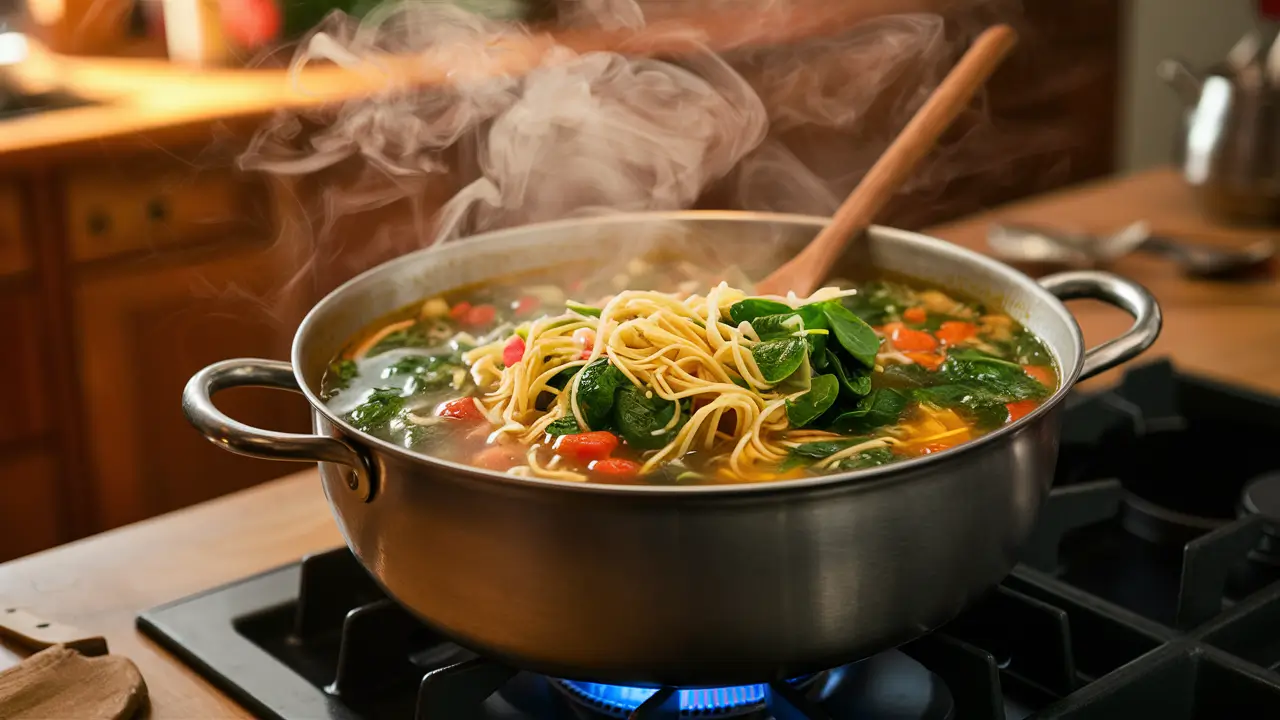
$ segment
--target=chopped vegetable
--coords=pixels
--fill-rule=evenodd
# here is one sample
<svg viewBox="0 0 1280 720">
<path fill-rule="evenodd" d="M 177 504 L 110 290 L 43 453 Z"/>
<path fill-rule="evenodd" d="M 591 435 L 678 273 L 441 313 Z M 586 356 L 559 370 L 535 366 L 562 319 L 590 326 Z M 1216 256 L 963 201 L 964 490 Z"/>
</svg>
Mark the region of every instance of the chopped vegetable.
<svg viewBox="0 0 1280 720">
<path fill-rule="evenodd" d="M 803 338 L 785 337 L 762 342 L 752 347 L 752 354 L 764 380 L 771 384 L 779 383 L 794 374 L 805 361 L 807 356 L 807 344 Z"/>
<path fill-rule="evenodd" d="M 606 431 L 594 431 L 582 433 L 563 435 L 558 438 L 553 447 L 558 455 L 580 463 L 587 463 L 608 458 L 619 445 L 619 440 L 614 434 Z"/>
<path fill-rule="evenodd" d="M 948 321 L 942 323 L 935 333 L 936 338 L 945 344 L 955 346 L 976 336 L 978 332 L 978 326 L 969 322 Z"/>
<path fill-rule="evenodd" d="M 511 367 L 519 363 L 523 359 L 526 349 L 526 344 L 524 339 L 519 336 L 513 336 L 504 348 L 502 356 L 505 367 Z"/>
<path fill-rule="evenodd" d="M 904 355 L 918 365 L 930 371 L 936 370 L 943 364 L 945 357 L 939 354 L 928 352 L 906 352 Z"/>
<path fill-rule="evenodd" d="M 496 317 L 497 311 L 493 305 L 489 304 L 482 304 L 474 306 L 468 310 L 464 320 L 465 324 L 474 327 L 485 327 L 492 323 Z"/>
<path fill-rule="evenodd" d="M 596 474 L 616 478 L 628 478 L 637 476 L 641 468 L 640 463 L 621 458 L 610 458 L 594 462 L 589 469 Z"/>
<path fill-rule="evenodd" d="M 938 346 L 938 342 L 935 337 L 926 332 L 908 328 L 901 323 L 891 323 L 883 326 L 883 331 L 897 350 L 905 352 L 915 351 L 922 352 L 933 352 Z"/>
<path fill-rule="evenodd" d="M 517 449 L 502 445 L 494 445 L 485 448 L 475 455 L 471 463 L 483 469 L 499 471 L 505 471 L 515 466 L 521 462 L 522 458 Z"/>
<path fill-rule="evenodd" d="M 903 312 L 903 321 L 914 324 L 921 324 L 927 321 L 927 313 L 923 307 L 912 307 Z"/>
<path fill-rule="evenodd" d="M 1015 422 L 1028 414 L 1034 410 L 1039 406 L 1039 402 L 1032 400 L 1026 400 L 1006 404 L 1006 408 L 1009 416 L 1009 422 Z"/>
<path fill-rule="evenodd" d="M 1025 373 L 1047 387 L 1052 388 L 1056 387 L 1056 376 L 1052 369 L 1046 366 L 1030 365 L 1022 365 Z"/>
<path fill-rule="evenodd" d="M 404 407 L 404 397 L 400 395 L 398 390 L 390 388 L 380 388 L 372 391 L 364 401 L 347 415 L 346 420 L 362 432 L 373 432 L 384 429 L 397 417 Z"/>
<path fill-rule="evenodd" d="M 475 399 L 468 397 L 463 397 L 443 403 L 436 408 L 436 415 L 457 420 L 483 420 L 485 416 L 476 405 Z"/>
</svg>

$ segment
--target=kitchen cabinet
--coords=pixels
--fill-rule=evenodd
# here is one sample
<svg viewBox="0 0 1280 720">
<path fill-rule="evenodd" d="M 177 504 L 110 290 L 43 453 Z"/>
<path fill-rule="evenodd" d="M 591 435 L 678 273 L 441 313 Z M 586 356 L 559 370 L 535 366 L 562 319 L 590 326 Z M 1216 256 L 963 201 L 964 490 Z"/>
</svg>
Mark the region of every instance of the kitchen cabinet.
<svg viewBox="0 0 1280 720">
<path fill-rule="evenodd" d="M 51 448 L 28 448 L 20 454 L 0 458 L 0 555 L 1 562 L 45 549 L 64 541 L 65 534 L 60 515 L 58 468 Z"/>
</svg>

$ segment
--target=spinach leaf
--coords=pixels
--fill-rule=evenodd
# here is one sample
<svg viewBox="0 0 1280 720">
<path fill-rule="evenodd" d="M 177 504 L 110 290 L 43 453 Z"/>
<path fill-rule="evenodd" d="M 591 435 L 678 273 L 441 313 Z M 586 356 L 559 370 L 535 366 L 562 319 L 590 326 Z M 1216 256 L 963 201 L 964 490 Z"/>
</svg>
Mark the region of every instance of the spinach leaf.
<svg viewBox="0 0 1280 720">
<path fill-rule="evenodd" d="M 909 307 L 911 293 L 909 289 L 899 285 L 883 282 L 872 282 L 859 287 L 856 294 L 841 298 L 841 305 L 870 325 L 880 325 L 898 316 Z"/>
<path fill-rule="evenodd" d="M 856 361 L 869 368 L 874 367 L 876 355 L 880 345 L 880 340 L 870 326 L 841 305 L 831 302 L 822 304 L 822 309 L 833 333 L 840 344 Z"/>
<path fill-rule="evenodd" d="M 1052 357 L 1040 339 L 1026 329 L 1021 328 L 1015 332 L 1012 340 L 1007 344 L 1008 354 L 1022 364 L 1040 366 L 1047 366 L 1052 365 Z"/>
<path fill-rule="evenodd" d="M 368 433 L 386 429 L 389 424 L 402 410 L 404 406 L 404 398 L 396 388 L 379 388 L 372 391 L 366 400 L 347 414 L 346 420 L 359 430 Z"/>
<path fill-rule="evenodd" d="M 573 366 L 565 368 L 555 375 L 548 381 L 547 385 L 556 389 L 563 390 L 577 373 L 584 367 L 582 366 Z"/>
<path fill-rule="evenodd" d="M 820 441 L 802 444 L 791 448 L 790 452 L 791 456 L 815 459 L 824 459 L 840 451 L 867 441 L 867 437 L 853 437 L 848 439 Z"/>
<path fill-rule="evenodd" d="M 835 375 L 827 374 L 813 377 L 809 391 L 796 399 L 787 401 L 786 410 L 789 422 L 792 427 L 799 428 L 805 427 L 822 415 L 833 405 L 840 390 L 840 383 Z"/>
<path fill-rule="evenodd" d="M 582 432 L 574 416 L 570 415 L 553 421 L 546 429 L 546 433 L 553 436 L 577 434 Z"/>
<path fill-rule="evenodd" d="M 839 433 L 867 433 L 878 428 L 894 424 L 900 419 L 908 405 L 908 398 L 902 393 L 890 388 L 878 388 L 868 395 L 860 399 L 854 408 L 840 414 L 829 423 L 829 430 Z"/>
<path fill-rule="evenodd" d="M 766 382 L 773 384 L 780 382 L 793 374 L 805 362 L 808 345 L 803 338 L 788 337 L 769 340 L 759 343 L 752 348 L 752 354 Z"/>
<path fill-rule="evenodd" d="M 892 382 L 904 387 L 911 388 L 927 386 L 933 382 L 932 372 L 917 364 L 908 365 L 887 365 L 882 373 L 883 379 L 887 382 Z"/>
<path fill-rule="evenodd" d="M 761 340 L 768 340 L 791 336 L 805 328 L 803 321 L 798 313 L 789 312 L 783 314 L 767 315 L 758 317 L 750 321 L 751 326 Z"/>
<path fill-rule="evenodd" d="M 949 384 L 919 388 L 913 391 L 913 395 L 917 400 L 968 414 L 982 429 L 998 427 L 1008 420 L 1009 415 L 1004 397 L 982 387 L 964 384 Z"/>
<path fill-rule="evenodd" d="M 626 377 L 606 359 L 602 357 L 592 362 L 583 368 L 575 390 L 578 407 L 583 419 L 591 430 L 607 429 L 610 418 L 610 412 L 613 406 L 615 391 L 620 384 L 627 381 Z"/>
<path fill-rule="evenodd" d="M 781 302 L 757 298 L 748 298 L 733 304 L 730 308 L 730 318 L 735 325 L 745 322 L 751 322 L 757 318 L 768 315 L 787 314 L 794 312 L 793 308 Z"/>
<path fill-rule="evenodd" d="M 999 400 L 1001 404 L 1015 401 L 1044 398 L 1051 390 L 1026 373 L 1019 364 L 1005 360 L 971 349 L 958 349 L 950 352 L 939 372 L 943 378 L 953 383 L 981 390 L 994 400 Z"/>
<path fill-rule="evenodd" d="M 383 371 L 382 378 L 389 379 L 397 376 L 408 375 L 410 379 L 406 382 L 404 390 L 406 394 L 410 395 L 427 390 L 440 389 L 453 383 L 453 371 L 463 365 L 451 363 L 448 356 L 413 355 L 404 357 Z"/>
<path fill-rule="evenodd" d="M 881 466 L 893 462 L 894 458 L 892 450 L 887 447 L 878 447 L 862 451 L 838 463 L 838 469 L 845 471 Z"/>
<path fill-rule="evenodd" d="M 426 347 L 430 345 L 429 339 L 417 324 L 408 328 L 390 333 L 372 346 L 365 357 L 373 357 L 393 349 L 412 347 Z"/>
<path fill-rule="evenodd" d="M 580 315 L 588 317 L 600 317 L 603 309 L 569 300 L 565 302 L 567 309 Z"/>
<path fill-rule="evenodd" d="M 862 368 L 854 368 L 848 367 L 838 353 L 828 349 L 826 353 L 828 364 L 839 381 L 841 396 L 849 400 L 855 401 L 871 392 L 871 374 L 869 370 Z"/>
<path fill-rule="evenodd" d="M 676 403 L 655 396 L 647 397 L 644 389 L 627 382 L 618 389 L 614 412 L 614 423 L 620 434 L 631 446 L 641 450 L 656 450 L 667 444 L 687 421 L 688 414 L 682 415 L 680 420 L 670 431 L 654 433 L 663 429 L 671 420 L 676 410 Z"/>
</svg>

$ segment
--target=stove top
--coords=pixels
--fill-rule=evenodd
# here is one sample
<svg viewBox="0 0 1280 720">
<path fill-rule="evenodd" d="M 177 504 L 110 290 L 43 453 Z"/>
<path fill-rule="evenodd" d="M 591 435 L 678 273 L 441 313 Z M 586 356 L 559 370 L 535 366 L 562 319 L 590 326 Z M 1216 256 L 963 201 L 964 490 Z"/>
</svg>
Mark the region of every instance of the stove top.
<svg viewBox="0 0 1280 720">
<path fill-rule="evenodd" d="M 1280 460 L 1268 444 L 1280 435 L 1280 400 L 1179 372 L 1166 361 L 1132 369 L 1114 390 L 1069 398 L 1055 485 L 1021 563 L 1005 581 L 949 625 L 925 637 L 864 661 L 791 681 L 731 688 L 691 689 L 622 687 L 545 678 L 480 657 L 440 637 L 383 594 L 348 551 L 341 548 L 144 612 L 137 620 L 141 629 L 259 717 L 346 720 L 673 720 L 690 717 L 747 720 L 1084 720 L 1123 717 L 1184 719 L 1280 717 Z"/>
</svg>

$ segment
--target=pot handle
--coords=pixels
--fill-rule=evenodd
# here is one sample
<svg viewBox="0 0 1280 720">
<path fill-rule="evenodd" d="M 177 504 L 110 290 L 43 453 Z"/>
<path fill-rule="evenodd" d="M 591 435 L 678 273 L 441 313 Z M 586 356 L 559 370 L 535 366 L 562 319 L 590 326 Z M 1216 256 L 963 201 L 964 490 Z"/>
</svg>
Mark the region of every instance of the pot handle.
<svg viewBox="0 0 1280 720">
<path fill-rule="evenodd" d="M 1156 299 L 1143 286 L 1114 274 L 1100 271 L 1073 271 L 1050 275 L 1039 280 L 1040 285 L 1061 300 L 1094 299 L 1109 303 L 1125 311 L 1135 319 L 1132 326 L 1123 334 L 1085 351 L 1079 380 L 1086 379 L 1134 358 L 1152 345 L 1159 335 L 1162 325 L 1162 314 Z"/>
<path fill-rule="evenodd" d="M 277 432 L 252 427 L 231 418 L 218 409 L 212 401 L 212 396 L 221 390 L 237 387 L 264 387 L 302 392 L 289 362 L 243 358 L 226 360 L 210 365 L 197 373 L 188 381 L 183 393 L 182 406 L 187 419 L 210 441 L 230 452 L 253 457 L 277 460 L 336 463 L 352 469 L 346 484 L 363 501 L 368 502 L 373 496 L 373 472 L 362 454 L 344 439 L 326 436 Z"/>
</svg>

